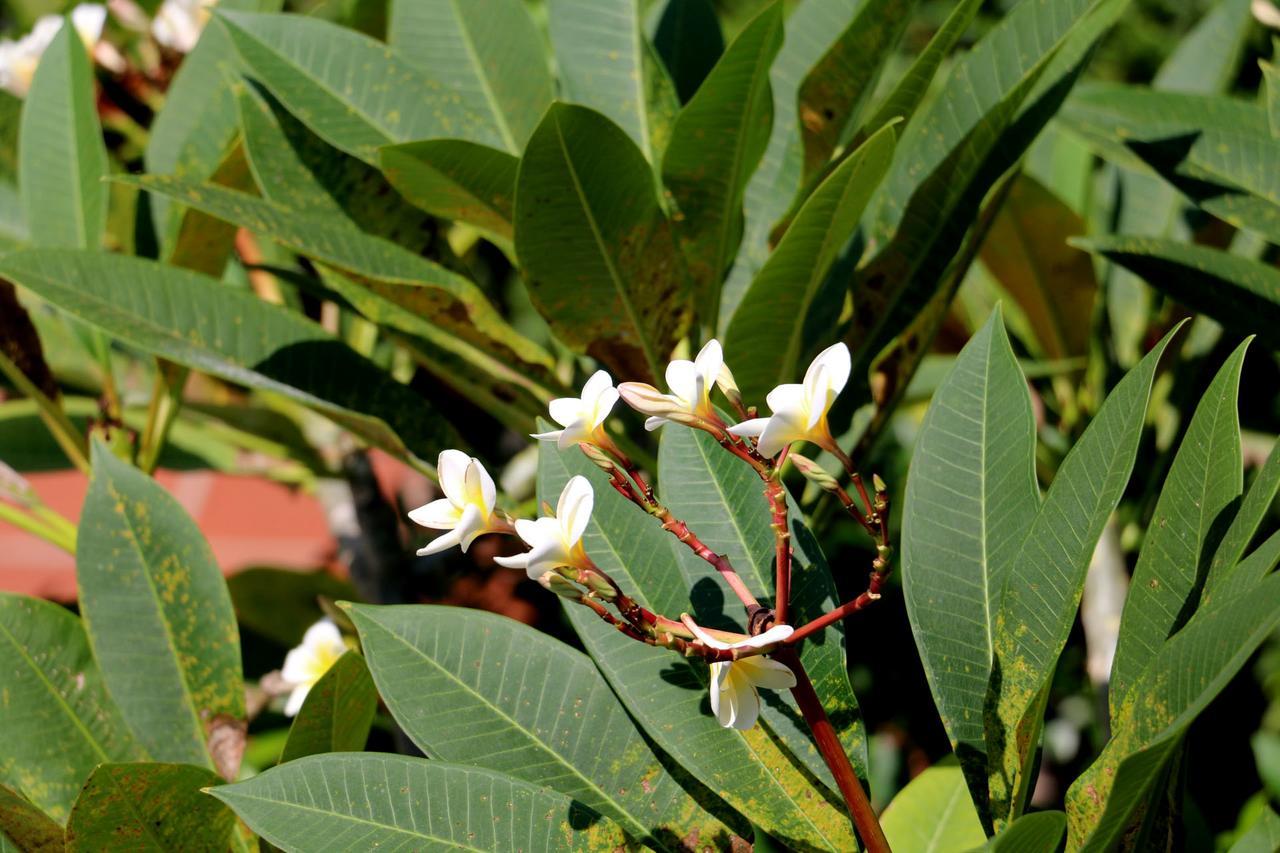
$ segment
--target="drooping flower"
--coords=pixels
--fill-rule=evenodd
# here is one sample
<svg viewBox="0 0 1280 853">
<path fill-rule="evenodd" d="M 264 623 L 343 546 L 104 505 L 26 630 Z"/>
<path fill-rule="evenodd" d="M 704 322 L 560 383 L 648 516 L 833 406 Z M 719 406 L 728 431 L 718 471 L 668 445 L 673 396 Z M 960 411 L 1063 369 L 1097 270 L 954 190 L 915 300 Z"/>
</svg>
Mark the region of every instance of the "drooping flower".
<svg viewBox="0 0 1280 853">
<path fill-rule="evenodd" d="M 154 17 L 151 28 L 152 34 L 156 41 L 163 46 L 181 53 L 190 52 L 196 45 L 203 29 L 211 17 L 210 10 L 217 0 L 164 0 Z"/>
<path fill-rule="evenodd" d="M 516 532 L 531 549 L 526 553 L 509 557 L 496 557 L 496 562 L 508 568 L 525 569 L 529 577 L 536 580 L 560 567 L 587 568 L 590 564 L 581 541 L 591 516 L 594 499 L 592 487 L 585 477 L 579 475 L 571 478 L 562 491 L 554 515 L 532 520 L 519 519 L 515 523 Z"/>
<path fill-rule="evenodd" d="M 410 519 L 421 526 L 450 532 L 435 539 L 417 552 L 421 556 L 438 553 L 458 544 L 465 553 L 476 537 L 489 532 L 509 532 L 511 528 L 505 517 L 495 513 L 496 489 L 493 480 L 479 461 L 458 450 L 449 449 L 442 452 L 438 459 L 437 471 L 441 488 L 445 496 L 409 512 Z"/>
<path fill-rule="evenodd" d="M 296 716 L 311 688 L 347 650 L 340 631 L 332 621 L 326 618 L 313 624 L 306 632 L 300 645 L 289 651 L 280 673 L 281 678 L 292 688 L 284 710 L 286 716 Z"/>
<path fill-rule="evenodd" d="M 796 685 L 795 674 L 785 665 L 758 654 L 731 661 L 715 661 L 710 664 L 710 698 L 712 711 L 722 727 L 749 730 L 756 724 L 760 710 L 758 688 L 789 689 Z M 688 625 L 701 642 L 711 647 L 724 650 L 746 648 L 763 648 L 785 640 L 794 632 L 790 625 L 778 625 L 760 634 L 732 644 L 719 640 L 689 620 Z"/>
<path fill-rule="evenodd" d="M 579 398 L 558 398 L 550 401 L 549 408 L 551 418 L 561 425 L 562 429 L 531 435 L 538 440 L 555 441 L 560 449 L 567 449 L 579 443 L 601 444 L 606 441 L 602 427 L 619 397 L 619 390 L 614 388 L 612 378 L 608 372 L 601 370 L 593 374 L 584 385 Z"/>
<path fill-rule="evenodd" d="M 19 97 L 25 97 L 29 90 L 39 60 L 60 29 L 64 19 L 58 15 L 46 15 L 37 20 L 30 33 L 18 40 L 0 39 L 0 87 Z M 101 37 L 107 14 L 105 5 L 85 3 L 77 6 L 71 12 L 72 23 L 86 48 L 91 52 Z"/>
<path fill-rule="evenodd" d="M 836 446 L 827 424 L 827 415 L 835 399 L 847 382 L 851 369 L 851 357 L 845 344 L 837 343 L 820 353 L 809 366 L 802 384 L 784 384 L 773 389 L 766 397 L 772 415 L 767 418 L 756 418 L 730 427 L 729 432 L 741 436 L 759 436 L 758 449 L 764 457 L 773 457 L 791 442 L 809 441 L 829 450 Z"/>
<path fill-rule="evenodd" d="M 676 360 L 669 363 L 665 376 L 670 393 L 664 394 L 646 383 L 632 382 L 623 383 L 617 388 L 623 399 L 634 409 L 649 416 L 645 424 L 646 430 L 655 430 L 668 422 L 672 414 L 684 414 L 714 421 L 718 419 L 710 398 L 712 388 L 719 382 L 735 388 L 732 377 L 724 363 L 723 352 L 720 343 L 713 339 L 704 346 L 693 361 Z"/>
</svg>

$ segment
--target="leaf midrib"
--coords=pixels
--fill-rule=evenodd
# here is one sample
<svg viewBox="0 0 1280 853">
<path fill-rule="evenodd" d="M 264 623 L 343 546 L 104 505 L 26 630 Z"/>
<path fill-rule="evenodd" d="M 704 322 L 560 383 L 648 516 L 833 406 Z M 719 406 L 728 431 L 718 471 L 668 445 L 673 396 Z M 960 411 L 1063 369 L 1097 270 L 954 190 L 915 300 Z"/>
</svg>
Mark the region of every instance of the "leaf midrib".
<svg viewBox="0 0 1280 853">
<path fill-rule="evenodd" d="M 480 83 L 485 98 L 494 116 L 495 122 L 509 151 L 518 153 L 519 147 L 516 143 L 506 115 L 501 109 L 476 48 L 472 34 L 467 25 L 466 19 L 460 6 L 458 0 L 448 0 L 453 11 L 460 39 L 472 63 L 476 76 Z"/>
<path fill-rule="evenodd" d="M 436 660 L 366 612 L 366 617 L 386 634 L 414 653 L 488 708 L 513 729 L 523 734 L 536 749 L 550 756 L 560 765 L 567 769 L 600 797 L 602 802 L 608 803 L 632 824 L 630 828 L 640 839 L 649 836 L 649 830 L 638 823 L 630 811 L 619 804 L 593 781 L 558 753 L 547 746 L 532 732 L 506 713 L 503 709 L 444 667 Z"/>
</svg>

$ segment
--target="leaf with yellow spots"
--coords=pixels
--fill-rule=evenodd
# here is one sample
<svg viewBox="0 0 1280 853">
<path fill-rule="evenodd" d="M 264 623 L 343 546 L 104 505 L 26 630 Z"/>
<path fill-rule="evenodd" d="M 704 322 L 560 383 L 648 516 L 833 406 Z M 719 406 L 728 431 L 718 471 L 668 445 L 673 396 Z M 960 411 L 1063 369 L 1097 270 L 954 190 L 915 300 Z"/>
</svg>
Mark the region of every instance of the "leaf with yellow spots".
<svg viewBox="0 0 1280 853">
<path fill-rule="evenodd" d="M 77 573 L 81 611 L 107 686 L 137 738 L 155 759 L 213 767 L 206 746 L 206 728 L 220 714 L 242 719 L 245 712 L 238 628 L 225 582 L 202 533 L 176 500 L 153 480 L 95 443 L 92 449 L 93 475 L 80 522 L 77 553 Z"/>
</svg>

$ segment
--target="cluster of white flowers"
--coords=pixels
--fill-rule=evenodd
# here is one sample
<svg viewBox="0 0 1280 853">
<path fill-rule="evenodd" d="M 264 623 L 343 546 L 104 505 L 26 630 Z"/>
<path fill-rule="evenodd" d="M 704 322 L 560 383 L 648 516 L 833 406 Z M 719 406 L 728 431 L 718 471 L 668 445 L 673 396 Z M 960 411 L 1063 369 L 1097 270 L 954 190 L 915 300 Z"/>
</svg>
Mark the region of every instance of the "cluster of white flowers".
<svg viewBox="0 0 1280 853">
<path fill-rule="evenodd" d="M 204 28 L 211 16 L 211 8 L 216 4 L 216 0 L 164 0 L 156 13 L 151 25 L 152 35 L 159 44 L 180 53 L 190 52 L 195 46 Z"/>
<path fill-rule="evenodd" d="M 666 370 L 668 394 L 644 383 L 626 382 L 614 388 L 612 377 L 603 369 L 590 376 L 578 398 L 560 398 L 550 401 L 550 416 L 562 429 L 535 434 L 533 438 L 554 443 L 562 450 L 582 443 L 612 449 L 603 426 L 619 398 L 647 417 L 645 425 L 650 431 L 672 422 L 694 426 L 709 425 L 740 437 L 757 438 L 757 452 L 770 459 L 792 443 L 807 441 L 828 449 L 836 446 L 826 420 L 832 404 L 850 376 L 850 354 L 842 342 L 822 351 L 808 367 L 803 383 L 778 386 L 766 396 L 772 415 L 726 426 L 711 400 L 711 391 L 716 385 L 733 401 L 739 393 L 718 341 L 712 340 L 691 360 L 673 360 Z M 592 514 L 594 496 L 588 479 L 575 475 L 564 487 L 554 514 L 534 520 L 509 520 L 495 510 L 495 485 L 480 462 L 457 450 L 445 450 L 438 459 L 439 482 L 445 497 L 410 512 L 410 519 L 426 527 L 447 531 L 417 553 L 434 554 L 458 544 L 464 552 L 475 538 L 486 532 L 515 532 L 530 549 L 521 555 L 496 558 L 500 565 L 525 571 L 545 586 L 557 571 L 591 568 L 582 541 Z M 746 730 L 754 725 L 761 709 L 757 688 L 782 689 L 795 686 L 795 676 L 787 666 L 759 655 L 711 663 L 711 702 L 714 715 L 722 726 Z M 792 626 L 780 625 L 732 644 L 719 640 L 689 621 L 689 627 L 699 641 L 716 650 L 767 649 L 791 636 Z"/>
<path fill-rule="evenodd" d="M 61 29 L 63 16 L 49 15 L 38 19 L 30 33 L 17 40 L 6 39 L 0 40 L 0 87 L 19 97 L 26 96 L 40 58 Z M 76 6 L 71 13 L 72 24 L 88 50 L 92 51 L 101 37 L 107 14 L 106 6 L 86 3 Z"/>
</svg>

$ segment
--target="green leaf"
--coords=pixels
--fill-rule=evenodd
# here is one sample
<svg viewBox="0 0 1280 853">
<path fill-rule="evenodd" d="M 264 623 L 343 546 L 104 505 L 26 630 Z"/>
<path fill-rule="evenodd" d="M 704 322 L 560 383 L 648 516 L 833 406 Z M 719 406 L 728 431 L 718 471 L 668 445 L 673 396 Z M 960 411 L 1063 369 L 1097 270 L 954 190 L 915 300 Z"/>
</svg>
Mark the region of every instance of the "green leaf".
<svg viewBox="0 0 1280 853">
<path fill-rule="evenodd" d="M 1073 97 L 1061 114 L 1067 125 L 1110 161 L 1161 177 L 1192 203 L 1235 226 L 1251 230 L 1273 241 L 1280 239 L 1280 178 L 1272 166 L 1280 156 L 1280 140 L 1272 136 L 1264 107 L 1217 95 L 1177 93 L 1111 84 L 1092 84 Z"/>
<path fill-rule="evenodd" d="M 740 460 L 725 452 L 710 434 L 685 428 L 664 431 L 659 449 L 659 490 L 662 501 L 716 553 L 726 555 L 748 588 L 759 600 L 773 600 L 776 580 L 774 566 L 776 545 L 770 511 L 759 476 Z M 865 778 L 868 768 L 866 735 L 857 701 L 848 678 L 843 626 L 837 623 L 816 638 L 799 646 L 800 658 L 856 771 Z M 655 599 L 665 612 L 676 613 L 692 604 L 694 616 L 703 624 L 745 633 L 747 627 L 733 603 L 736 599 L 710 564 L 672 539 L 680 571 L 680 585 L 668 587 L 669 598 Z M 796 502 L 789 500 L 792 561 L 791 623 L 801 625 L 840 604 L 830 569 Z M 782 747 L 804 763 L 810 773 L 835 793 L 837 786 L 788 693 L 775 691 L 762 706 L 762 718 Z"/>
<path fill-rule="evenodd" d="M 1280 139 L 1280 70 L 1273 64 L 1260 60 L 1259 65 L 1263 73 L 1265 85 L 1265 100 L 1268 117 L 1269 128 L 1273 138 Z"/>
<path fill-rule="evenodd" d="M 836 40 L 806 75 L 798 90 L 798 110 L 803 148 L 803 175 L 807 178 L 821 171 L 838 147 L 852 135 L 868 102 L 875 90 L 886 63 L 896 50 L 918 0 L 866 0 Z"/>
<path fill-rule="evenodd" d="M 1280 347 L 1280 272 L 1273 267 L 1232 253 L 1166 239 L 1118 236 L 1077 241 L 1076 245 L 1116 263 L 1133 272 L 1151 285 L 1192 309 L 1207 314 L 1240 334 L 1256 334 L 1271 347 Z"/>
<path fill-rule="evenodd" d="M 388 299 L 410 304 L 417 315 L 440 331 L 459 339 L 455 347 L 510 361 L 518 359 L 540 369 L 552 366 L 551 358 L 542 349 L 513 330 L 475 283 L 385 239 L 367 234 L 327 214 L 296 211 L 247 194 L 212 185 L 201 185 L 163 176 L 146 176 L 130 180 L 149 190 L 168 194 L 198 209 L 261 234 L 267 234 L 288 248 L 356 275 L 372 291 Z"/>
<path fill-rule="evenodd" d="M 254 567 L 235 573 L 227 581 L 237 618 L 242 625 L 287 649 L 300 643 L 307 628 L 324 616 L 318 602 L 322 597 L 332 601 L 356 599 L 356 592 L 350 583 L 339 579 L 323 569 L 309 572 L 263 567 Z"/>
<path fill-rule="evenodd" d="M 100 762 L 144 760 L 144 753 L 134 739 L 107 693 L 79 618 L 54 603 L 0 592 L 0 649 L 7 664 L 0 670 L 0 689 L 6 700 L 0 703 L 0 782 L 12 788 L 57 822 L 65 821 L 85 779 Z"/>
<path fill-rule="evenodd" d="M 650 163 L 657 163 L 670 135 L 672 122 L 679 108 L 674 86 L 642 29 L 638 0 L 548 0 L 549 31 L 557 62 L 564 99 L 601 113 L 619 127 Z"/>
<path fill-rule="evenodd" d="M 906 487 L 901 537 L 904 598 L 917 645 L 938 711 L 962 767 L 970 778 L 977 803 L 985 800 L 987 767 L 984 716 L 1001 594 L 1024 538 L 1040 506 L 1034 468 L 1035 424 L 1026 381 L 1015 359 L 998 308 L 984 326 L 972 337 L 935 393 L 917 437 Z"/>
<path fill-rule="evenodd" d="M 291 727 L 280 760 L 282 764 L 309 755 L 338 752 L 355 752 L 364 749 L 378 706 L 378 693 L 364 659 L 358 652 L 348 651 L 334 663 L 312 687 Z"/>
<path fill-rule="evenodd" d="M 1277 441 L 1248 490 L 1225 533 L 1218 544 L 1208 571 L 1202 596 L 1202 603 L 1210 597 L 1218 584 L 1234 571 L 1270 510 L 1277 494 L 1280 490 L 1280 441 Z"/>
<path fill-rule="evenodd" d="M 831 306 L 831 294 L 823 286 L 835 262 L 852 235 L 872 195 L 892 164 L 896 139 L 892 126 L 879 130 L 837 168 L 810 196 L 743 297 L 727 329 L 725 345 L 744 399 L 759 401 L 776 385 L 797 380 L 817 341 L 829 340 L 839 314 L 839 305 Z"/>
<path fill-rule="evenodd" d="M 513 237 L 514 199 L 519 159 L 504 152 L 464 140 L 438 139 L 406 143 L 381 149 L 381 167 L 387 179 L 409 202 L 436 216 L 473 225 L 495 236 L 500 244 L 509 244 Z"/>
<path fill-rule="evenodd" d="M 1181 629 L 1198 603 L 1217 537 L 1222 535 L 1224 517 L 1243 490 L 1240 426 L 1237 404 L 1241 371 L 1249 341 L 1244 341 L 1227 360 L 1199 402 L 1166 477 L 1143 542 L 1124 607 L 1111 674 L 1109 700 L 1112 716 L 1116 716 L 1132 687 L 1169 637 Z"/>
<path fill-rule="evenodd" d="M 246 781 L 212 789 L 211 794 L 229 805 L 249 826 L 274 845 L 286 851 L 377 849 L 410 849 L 420 851 L 489 850 L 556 851 L 624 848 L 628 840 L 618 827 L 566 796 L 487 770 L 388 754 L 365 754 L 312 756 L 274 768 Z"/>
<path fill-rule="evenodd" d="M 377 169 L 330 146 L 285 111 L 271 96 L 248 84 L 240 89 L 239 106 L 244 148 L 257 187 L 266 199 L 289 210 L 325 215 L 334 221 L 397 243 L 415 253 L 426 251 L 434 239 L 432 218 L 399 197 Z"/>
<path fill-rule="evenodd" d="M 1280 562 L 1280 530 L 1273 534 L 1233 568 L 1216 584 L 1210 589 L 1206 604 L 1227 599 L 1241 592 L 1248 591 L 1274 570 Z"/>
<path fill-rule="evenodd" d="M 181 62 L 167 90 L 165 101 L 149 129 L 145 154 L 146 170 L 153 173 L 178 175 L 196 181 L 210 180 L 234 146 L 239 128 L 234 89 L 228 82 L 244 68 L 231 40 L 222 27 L 212 26 L 204 29 L 196 46 Z M 178 235 L 183 226 L 184 209 L 162 197 L 152 196 L 150 200 L 153 221 L 159 238 L 162 259 L 169 259 L 177 248 Z M 239 8 L 256 11 L 279 10 L 280 0 L 222 0 L 222 8 Z M 223 248 L 229 251 L 233 235 L 223 234 Z M 200 109 L 191 109 L 192 104 L 200 104 Z"/>
<path fill-rule="evenodd" d="M 368 441 L 405 459 L 412 449 L 418 454 L 434 454 L 439 447 L 455 445 L 452 430 L 427 410 L 421 397 L 394 381 L 318 326 L 290 311 L 195 273 L 168 267 L 142 259 L 98 253 L 57 250 L 25 250 L 0 257 L 0 273 L 67 312 L 108 332 L 119 340 L 182 365 L 259 389 L 274 391 L 317 410 Z"/>
<path fill-rule="evenodd" d="M 1200 609 L 1184 628 L 1163 646 L 1128 693 L 1113 720 L 1113 737 L 1094 764 L 1073 783 L 1066 796 L 1071 849 L 1098 851 L 1112 849 L 1152 790 L 1160 767 L 1172 756 L 1193 721 L 1246 663 L 1254 652 L 1280 624 L 1280 576 L 1273 575 L 1249 590 Z"/>
<path fill-rule="evenodd" d="M 1092 48 L 1127 4 L 1127 0 L 1067 0 L 1018 4 L 956 63 L 936 94 L 903 132 L 892 172 L 879 189 L 879 209 L 869 240 L 875 253 L 857 272 L 852 283 L 853 321 L 845 335 L 853 354 L 853 376 L 864 376 L 873 361 L 939 289 L 943 271 L 963 247 L 966 233 L 989 192 L 1027 149 L 1084 68 Z"/>
<path fill-rule="evenodd" d="M 157 851 L 184 850 L 217 851 L 229 848 L 236 817 L 226 806 L 201 791 L 222 781 L 209 769 L 182 764 L 105 764 L 96 768 L 77 799 L 68 822 L 66 838 L 67 850 L 71 853 L 117 849 Z"/>
<path fill-rule="evenodd" d="M 1085 222 L 1053 193 L 1029 175 L 1017 177 L 984 243 L 980 254 L 985 267 L 1020 306 L 1036 336 L 1034 341 L 1043 357 L 1058 360 L 1087 354 L 1097 288 L 1091 259 L 1068 244 L 1068 240 L 1085 234 Z"/>
<path fill-rule="evenodd" d="M 0 785 L 0 839 L 8 838 L 18 849 L 32 853 L 53 853 L 64 849 L 64 832 L 61 826 L 19 793 L 4 785 Z"/>
<path fill-rule="evenodd" d="M 653 173 L 642 155 L 618 126 L 602 115 L 584 107 L 558 103 L 553 105 L 530 141 L 520 165 L 516 197 L 516 248 L 535 305 L 564 343 L 605 363 L 618 375 L 651 382 L 662 374 L 668 356 L 688 324 L 687 291 L 676 261 L 670 225 L 656 195 Z"/>
<path fill-rule="evenodd" d="M 737 251 L 743 228 L 742 198 L 749 178 L 755 170 L 769 141 L 773 107 L 769 84 L 769 69 L 782 44 L 783 12 L 781 3 L 773 3 L 755 17 L 731 44 L 689 102 L 677 116 L 662 162 L 663 181 L 681 213 L 674 226 L 695 291 L 695 298 L 708 325 L 714 326 L 721 280 Z"/>
<path fill-rule="evenodd" d="M 484 117 L 500 138 L 505 151 L 519 154 L 553 98 L 553 83 L 540 35 L 525 4 L 519 0 L 393 0 L 389 9 L 388 38 L 392 47 L 408 62 L 421 68 L 431 82 Z"/>
<path fill-rule="evenodd" d="M 1280 817 L 1270 805 L 1265 805 L 1263 813 L 1247 831 L 1237 839 L 1230 849 L 1230 853 L 1273 853 L 1280 844 Z"/>
<path fill-rule="evenodd" d="M 444 89 L 390 48 L 360 33 L 313 17 L 220 12 L 216 16 L 254 77 L 264 84 L 287 109 L 332 145 L 371 164 L 377 164 L 377 149 L 386 144 L 442 136 L 462 138 L 499 148 L 504 144 L 488 113 L 488 104 Z"/>
<path fill-rule="evenodd" d="M 418 747 L 434 758 L 489 769 L 559 791 L 616 822 L 631 836 L 665 849 L 669 840 L 692 835 L 706 843 L 726 829 L 707 813 L 666 772 L 588 657 L 536 630 L 500 616 L 453 607 L 413 606 L 384 607 L 356 606 L 350 609 L 380 692 L 393 715 Z"/>
<path fill-rule="evenodd" d="M 860 143 L 861 138 L 896 118 L 909 122 L 923 101 L 942 63 L 968 30 L 982 4 L 982 0 L 961 0 L 937 29 L 923 50 L 918 54 L 890 92 L 879 105 L 876 111 L 855 137 L 855 143 Z"/>
<path fill-rule="evenodd" d="M 1104 525 L 1118 503 L 1132 470 L 1156 367 L 1178 325 L 1119 382 L 1059 468 L 1008 575 L 995 624 L 993 666 L 986 710 L 986 724 L 992 818 L 997 830 L 1019 815 L 1030 780 L 1030 765 L 1038 741 L 1047 686 L 1075 618 L 1089 561 Z"/>
<path fill-rule="evenodd" d="M 1162 65 L 1152 83 L 1155 88 L 1172 91 L 1213 93 L 1230 91 L 1237 77 L 1247 37 L 1253 26 L 1249 0 L 1220 0 L 1178 44 L 1174 51 Z"/>
<path fill-rule="evenodd" d="M 245 712 L 238 629 L 222 574 L 198 526 L 164 488 L 95 441 L 92 450 L 93 474 L 80 521 L 77 554 L 78 592 L 83 618 L 106 684 L 132 731 L 152 757 L 160 760 L 212 766 L 206 746 L 206 727 L 219 715 L 241 720 Z"/>
<path fill-rule="evenodd" d="M 880 817 L 886 838 L 896 853 L 928 853 L 965 850 L 985 842 L 986 836 L 981 823 L 967 793 L 964 775 L 959 766 L 945 763 L 930 767 L 915 777 L 893 799 Z"/>
<path fill-rule="evenodd" d="M 1028 814 L 1021 816 L 988 842 L 982 849 L 988 853 L 1024 853 L 1024 851 L 1040 851 L 1040 853 L 1052 853 L 1060 849 L 1066 832 L 1067 820 L 1066 813 L 1059 811 L 1048 811 Z"/>
<path fill-rule="evenodd" d="M 710 0 L 666 0 L 654 7 L 648 15 L 650 38 L 675 87 L 680 103 L 688 103 L 724 52 L 724 40 L 715 8 Z"/>
<path fill-rule="evenodd" d="M 774 837 L 792 847 L 845 850 L 856 844 L 842 806 L 819 793 L 802 757 L 783 746 L 767 723 L 746 732 L 721 728 L 709 712 L 706 666 L 628 639 L 583 607 L 566 604 L 566 612 L 588 651 L 630 713 L 655 743 L 691 774 Z M 540 447 L 538 498 L 554 502 L 571 475 L 580 474 L 592 481 L 596 500 L 584 540 L 587 553 L 640 604 L 670 617 L 689 610 L 705 615 L 725 606 L 722 592 L 706 583 L 691 592 L 683 576 L 682 563 L 674 549 L 685 547 L 666 534 L 657 522 L 608 486 L 604 474 L 578 452 L 560 452 L 550 445 Z"/>
<path fill-rule="evenodd" d="M 97 116 L 92 65 L 75 28 L 65 22 L 41 57 L 22 111 L 19 150 L 19 182 L 28 227 L 35 246 L 99 249 L 103 240 L 107 213 L 108 187 L 102 180 L 109 170 L 107 154 Z"/>
<path fill-rule="evenodd" d="M 736 260 L 722 291 L 720 315 L 717 321 L 721 329 L 726 327 L 747 287 L 769 256 L 769 232 L 786 211 L 800 185 L 802 150 L 797 108 L 799 87 L 803 79 L 847 25 L 861 5 L 861 0 L 806 0 L 786 18 L 783 44 L 770 70 L 770 85 L 773 101 L 773 122 L 768 145 L 758 167 L 748 183 L 744 197 L 745 225 Z"/>
</svg>

